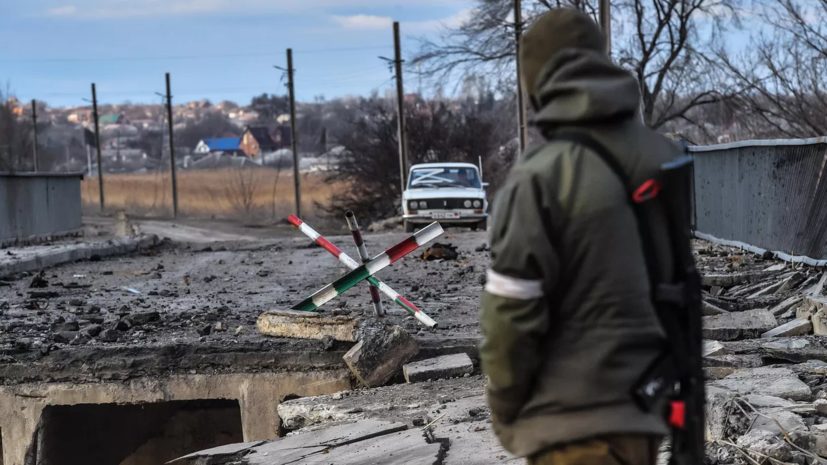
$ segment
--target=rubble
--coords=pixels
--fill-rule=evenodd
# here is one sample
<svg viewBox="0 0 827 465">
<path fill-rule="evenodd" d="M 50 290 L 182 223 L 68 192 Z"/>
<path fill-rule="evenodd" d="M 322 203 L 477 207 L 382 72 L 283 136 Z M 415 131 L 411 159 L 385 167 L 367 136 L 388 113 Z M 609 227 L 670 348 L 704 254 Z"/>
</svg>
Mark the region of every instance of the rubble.
<svg viewBox="0 0 827 465">
<path fill-rule="evenodd" d="M 377 330 L 365 331 L 361 336 L 359 342 L 344 355 L 345 362 L 362 385 L 369 387 L 377 387 L 385 384 L 409 361 L 419 352 L 419 344 L 405 330 L 398 326 L 388 327 L 384 326 Z"/>
<path fill-rule="evenodd" d="M 812 392 L 809 386 L 800 380 L 792 370 L 785 368 L 762 367 L 760 368 L 750 368 L 739 370 L 721 380 L 714 381 L 710 384 L 741 394 L 757 394 L 783 398 L 792 400 L 809 401 L 812 397 Z"/>
<path fill-rule="evenodd" d="M 354 342 L 358 340 L 358 330 L 360 325 L 365 320 L 349 316 L 329 316 L 323 313 L 286 310 L 277 310 L 264 313 L 258 318 L 257 327 L 260 333 L 269 336 L 319 340 L 330 337 L 337 341 Z"/>
<path fill-rule="evenodd" d="M 704 339 L 711 339 L 725 341 L 729 341 L 741 339 L 755 338 L 777 326 L 777 322 L 774 316 L 766 309 L 759 309 L 740 312 L 734 312 L 718 315 L 703 317 L 703 335 Z"/>
<path fill-rule="evenodd" d="M 766 332 L 761 335 L 762 338 L 785 336 L 798 336 L 808 334 L 812 329 L 812 325 L 810 321 L 806 319 L 795 319 Z"/>
<path fill-rule="evenodd" d="M 473 373 L 473 363 L 466 353 L 456 354 L 443 356 L 411 363 L 404 366 L 403 371 L 406 381 L 410 383 L 445 378 L 457 377 Z"/>
</svg>

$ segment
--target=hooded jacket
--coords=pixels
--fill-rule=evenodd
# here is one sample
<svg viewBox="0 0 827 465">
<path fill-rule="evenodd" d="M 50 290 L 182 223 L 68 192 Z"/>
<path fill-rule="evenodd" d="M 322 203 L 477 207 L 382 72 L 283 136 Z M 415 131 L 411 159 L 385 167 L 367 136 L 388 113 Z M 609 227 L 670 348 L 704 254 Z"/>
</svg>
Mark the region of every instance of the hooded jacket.
<svg viewBox="0 0 827 465">
<path fill-rule="evenodd" d="M 604 435 L 629 433 L 664 435 L 668 432 L 660 415 L 643 411 L 634 403 L 630 392 L 663 347 L 664 336 L 650 299 L 650 286 L 635 214 L 629 203 L 627 189 L 596 153 L 581 145 L 553 139 L 527 152 L 518 162 L 494 204 L 491 237 L 492 263 L 482 301 L 481 321 L 484 337 L 480 350 L 482 366 L 489 379 L 487 394 L 494 421 L 494 429 L 505 448 L 517 456 L 530 456 L 559 445 Z M 636 80 L 596 49 L 568 48 L 558 51 L 541 66 L 530 93 L 537 109 L 536 124 L 546 130 L 580 131 L 593 137 L 609 150 L 635 186 L 657 175 L 661 165 L 682 155 L 676 144 L 643 126 L 638 115 L 640 96 Z M 659 250 L 668 250 L 668 238 L 665 234 L 652 238 Z M 665 259 L 660 272 L 667 276 L 672 263 Z"/>
</svg>

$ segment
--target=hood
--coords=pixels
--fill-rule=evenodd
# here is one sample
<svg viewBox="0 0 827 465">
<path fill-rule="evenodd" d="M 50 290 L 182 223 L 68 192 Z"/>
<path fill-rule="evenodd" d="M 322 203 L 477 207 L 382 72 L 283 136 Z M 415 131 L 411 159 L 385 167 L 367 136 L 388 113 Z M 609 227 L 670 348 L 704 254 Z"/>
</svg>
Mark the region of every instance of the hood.
<svg viewBox="0 0 827 465">
<path fill-rule="evenodd" d="M 617 66 L 601 52 L 580 48 L 568 48 L 560 51 L 547 61 L 539 73 L 535 88 L 530 90 L 537 111 L 535 122 L 539 125 L 552 126 L 588 123 L 595 123 L 633 117 L 639 112 L 640 93 L 637 81 L 630 73 Z"/>
</svg>

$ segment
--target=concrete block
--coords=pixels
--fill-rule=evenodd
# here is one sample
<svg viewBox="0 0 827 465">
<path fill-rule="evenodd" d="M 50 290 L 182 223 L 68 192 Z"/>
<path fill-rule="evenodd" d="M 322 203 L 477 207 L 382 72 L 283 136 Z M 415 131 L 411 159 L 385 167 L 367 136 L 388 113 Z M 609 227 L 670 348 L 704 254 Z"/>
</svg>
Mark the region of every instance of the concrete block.
<svg viewBox="0 0 827 465">
<path fill-rule="evenodd" d="M 770 311 L 773 315 L 777 317 L 783 314 L 789 310 L 799 305 L 803 299 L 801 296 L 792 296 L 778 304 L 770 309 Z"/>
<path fill-rule="evenodd" d="M 792 370 L 785 368 L 778 368 L 762 367 L 739 370 L 723 379 L 713 381 L 712 385 L 736 392 L 743 395 L 756 394 L 771 396 L 800 401 L 809 401 L 812 397 L 812 392 L 807 384 L 801 381 Z"/>
<path fill-rule="evenodd" d="M 353 373 L 360 382 L 367 387 L 377 387 L 385 384 L 408 362 L 419 352 L 419 345 L 413 337 L 399 326 L 381 328 L 374 331 L 365 332 L 358 343 L 345 354 L 343 358 Z"/>
<path fill-rule="evenodd" d="M 794 272 L 793 274 L 784 280 L 782 286 L 774 293 L 783 293 L 788 292 L 794 289 L 804 281 L 806 277 L 803 273 L 799 272 Z"/>
<path fill-rule="evenodd" d="M 703 317 L 703 335 L 704 339 L 708 339 L 728 341 L 755 338 L 777 326 L 777 322 L 774 316 L 766 309 L 757 309 L 740 312 L 733 312 L 725 314 Z"/>
<path fill-rule="evenodd" d="M 260 333 L 268 336 L 320 340 L 326 338 L 332 338 L 337 341 L 354 342 L 358 340 L 359 330 L 362 320 L 358 318 L 347 316 L 332 316 L 328 314 L 287 310 L 277 310 L 264 313 L 258 317 L 257 328 Z"/>
<path fill-rule="evenodd" d="M 702 315 L 707 316 L 725 314 L 729 312 L 706 301 L 702 301 Z"/>
<path fill-rule="evenodd" d="M 711 287 L 712 286 L 730 287 L 736 285 L 752 283 L 769 276 L 769 273 L 758 272 L 756 273 L 735 273 L 709 274 L 702 276 L 702 285 Z"/>
<path fill-rule="evenodd" d="M 718 341 L 714 341 L 704 340 L 702 344 L 702 356 L 705 357 L 721 355 L 725 354 L 725 348 L 723 344 Z"/>
<path fill-rule="evenodd" d="M 812 329 L 812 325 L 810 321 L 805 319 L 795 319 L 762 334 L 762 338 L 789 336 L 798 336 L 808 334 Z"/>
<path fill-rule="evenodd" d="M 781 434 L 779 427 L 779 423 L 787 432 L 800 431 L 808 431 L 808 428 L 802 418 L 798 415 L 789 411 L 781 409 L 769 409 L 761 412 L 769 418 L 758 416 L 753 424 L 753 429 L 767 431 L 776 434 Z"/>
<path fill-rule="evenodd" d="M 740 446 L 784 463 L 788 462 L 793 458 L 792 447 L 777 435 L 772 432 L 764 430 L 753 429 L 743 436 L 739 437 L 736 442 Z"/>
<path fill-rule="evenodd" d="M 444 378 L 459 377 L 473 372 L 473 362 L 467 354 L 461 353 L 462 354 L 447 355 L 408 364 L 403 367 L 405 379 L 409 383 L 424 381 L 431 379 L 439 379 Z"/>
</svg>

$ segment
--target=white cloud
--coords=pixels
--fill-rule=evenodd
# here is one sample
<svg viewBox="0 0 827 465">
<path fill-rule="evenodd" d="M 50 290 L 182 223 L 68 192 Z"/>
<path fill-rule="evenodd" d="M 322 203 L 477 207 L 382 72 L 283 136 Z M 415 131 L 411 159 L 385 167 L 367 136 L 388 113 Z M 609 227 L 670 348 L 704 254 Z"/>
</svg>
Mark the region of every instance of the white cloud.
<svg viewBox="0 0 827 465">
<path fill-rule="evenodd" d="M 444 29 L 454 29 L 460 26 L 470 20 L 474 12 L 474 8 L 466 8 L 451 16 L 443 19 L 415 22 L 402 22 L 401 25 L 405 30 L 407 32 L 429 32 Z"/>
<path fill-rule="evenodd" d="M 75 15 L 77 11 L 77 7 L 73 5 L 68 5 L 70 6 L 58 7 L 50 9 L 47 13 L 50 16 L 71 16 Z"/>
<path fill-rule="evenodd" d="M 358 14 L 359 15 L 345 16 L 333 16 L 333 20 L 345 29 L 354 30 L 383 30 L 392 27 L 393 21 L 391 17 L 374 16 L 370 15 Z"/>
</svg>

